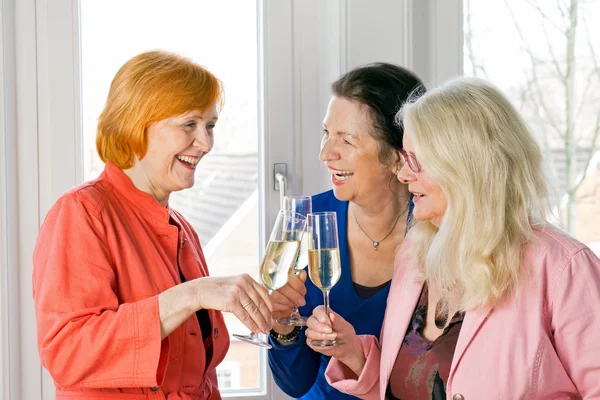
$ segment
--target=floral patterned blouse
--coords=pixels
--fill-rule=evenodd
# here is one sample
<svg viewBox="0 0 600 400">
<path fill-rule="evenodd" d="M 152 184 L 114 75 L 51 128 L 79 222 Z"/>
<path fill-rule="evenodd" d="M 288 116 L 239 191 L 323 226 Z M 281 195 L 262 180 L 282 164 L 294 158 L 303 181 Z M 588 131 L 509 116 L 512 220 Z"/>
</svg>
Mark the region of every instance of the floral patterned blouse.
<svg viewBox="0 0 600 400">
<path fill-rule="evenodd" d="M 406 333 L 391 373 L 387 394 L 387 398 L 393 400 L 421 399 L 446 400 L 445 390 L 456 345 L 464 316 L 462 312 L 456 313 L 441 335 L 433 341 L 426 340 L 421 333 L 423 329 L 427 311 L 428 288 L 424 285 L 420 298 Z"/>
</svg>

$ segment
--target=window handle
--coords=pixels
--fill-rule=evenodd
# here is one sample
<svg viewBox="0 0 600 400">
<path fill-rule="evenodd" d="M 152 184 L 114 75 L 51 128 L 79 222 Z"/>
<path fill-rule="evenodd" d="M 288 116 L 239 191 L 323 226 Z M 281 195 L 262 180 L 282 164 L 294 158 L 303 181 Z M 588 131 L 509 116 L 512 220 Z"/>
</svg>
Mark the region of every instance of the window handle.
<svg viewBox="0 0 600 400">
<path fill-rule="evenodd" d="M 279 191 L 280 193 L 280 209 L 283 209 L 284 203 L 284 198 L 286 194 L 287 190 L 287 174 L 286 176 L 287 169 L 287 165 L 284 163 L 274 164 L 274 190 Z"/>
</svg>

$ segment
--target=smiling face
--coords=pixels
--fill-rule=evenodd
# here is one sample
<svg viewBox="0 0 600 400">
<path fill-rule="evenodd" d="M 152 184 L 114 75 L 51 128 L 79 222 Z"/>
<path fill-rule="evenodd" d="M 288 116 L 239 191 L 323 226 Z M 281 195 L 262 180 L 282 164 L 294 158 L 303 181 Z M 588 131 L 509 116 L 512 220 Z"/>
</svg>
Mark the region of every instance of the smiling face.
<svg viewBox="0 0 600 400">
<path fill-rule="evenodd" d="M 147 152 L 141 160 L 137 159 L 131 169 L 125 171 L 137 188 L 152 195 L 163 205 L 167 204 L 170 193 L 192 187 L 195 180 L 195 169 L 202 157 L 212 149 L 214 141 L 213 132 L 218 116 L 216 104 L 203 112 L 194 111 L 178 116 L 165 119 L 150 125 L 147 130 L 148 140 Z"/>
<path fill-rule="evenodd" d="M 367 107 L 357 102 L 341 97 L 334 96 L 330 101 L 323 124 L 323 136 L 321 144 L 320 160 L 325 163 L 331 174 L 331 179 L 335 196 L 341 200 L 357 201 L 370 196 L 377 196 L 382 187 L 388 188 L 390 175 L 392 167 L 382 164 L 379 158 L 380 146 L 370 133 L 373 128 Z"/>
<path fill-rule="evenodd" d="M 434 225 L 439 228 L 442 219 L 447 207 L 447 199 L 440 186 L 437 182 L 428 175 L 426 165 L 421 165 L 421 172 L 415 172 L 411 170 L 408 163 L 405 163 L 397 175 L 399 181 L 408 185 L 409 191 L 414 194 L 413 200 L 414 204 L 413 217 L 420 221 L 424 221 L 428 220 Z M 406 125 L 403 141 L 403 148 L 406 153 L 414 155 L 418 159 L 418 154 L 416 154 L 413 140 L 408 125 Z"/>
</svg>

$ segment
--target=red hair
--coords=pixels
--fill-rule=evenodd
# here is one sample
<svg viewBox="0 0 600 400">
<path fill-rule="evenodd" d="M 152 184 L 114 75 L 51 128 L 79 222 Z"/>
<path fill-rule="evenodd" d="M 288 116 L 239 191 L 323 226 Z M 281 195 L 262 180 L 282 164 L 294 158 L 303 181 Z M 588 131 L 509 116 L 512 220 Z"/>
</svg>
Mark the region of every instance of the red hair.
<svg viewBox="0 0 600 400">
<path fill-rule="evenodd" d="M 223 101 L 222 84 L 214 75 L 204 68 L 188 59 L 174 54 L 162 51 L 150 51 L 138 55 L 129 60 L 119 69 L 112 82 L 105 107 L 99 119 L 96 141 L 97 150 L 101 159 L 105 162 L 110 161 L 122 169 L 128 169 L 133 165 L 136 155 L 140 160 L 145 156 L 147 149 L 147 128 L 152 124 L 161 120 L 196 110 L 203 111 L 216 104 L 221 108 Z"/>
</svg>

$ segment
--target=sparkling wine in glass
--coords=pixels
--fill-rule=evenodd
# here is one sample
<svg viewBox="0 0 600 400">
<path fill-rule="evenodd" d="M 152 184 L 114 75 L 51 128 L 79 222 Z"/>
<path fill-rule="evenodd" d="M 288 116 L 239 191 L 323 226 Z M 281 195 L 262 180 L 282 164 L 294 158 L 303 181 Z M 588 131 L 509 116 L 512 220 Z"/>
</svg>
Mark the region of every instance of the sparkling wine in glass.
<svg viewBox="0 0 600 400">
<path fill-rule="evenodd" d="M 297 213 L 306 216 L 312 212 L 312 202 L 310 196 L 285 196 L 283 202 L 283 209 L 289 211 Z M 300 251 L 294 266 L 294 274 L 298 275 L 308 264 L 308 235 L 304 234 L 301 241 Z M 295 307 L 289 317 L 283 317 L 276 320 L 279 324 L 290 326 L 306 326 L 306 322 L 307 318 L 301 316 L 297 307 Z M 290 237 L 293 238 L 295 232 L 290 232 Z"/>
<path fill-rule="evenodd" d="M 309 241 L 308 259 L 309 275 L 312 282 L 323 292 L 324 298 L 324 304 L 326 315 L 329 316 L 330 312 L 330 305 L 329 294 L 331 289 L 339 280 L 341 273 L 341 268 L 338 239 L 337 220 L 336 212 L 319 212 L 309 214 L 307 218 L 307 229 Z M 348 342 L 342 339 L 336 339 L 332 340 L 311 340 L 310 344 L 314 346 L 326 347 L 342 345 Z"/>
<path fill-rule="evenodd" d="M 297 260 L 301 242 L 306 226 L 306 217 L 302 215 L 288 211 L 282 210 L 278 213 L 276 221 L 271 233 L 270 238 L 259 268 L 259 274 L 262 285 L 271 293 L 287 284 L 289 275 Z M 234 338 L 256 345 L 270 349 L 272 346 L 258 337 L 258 335 L 252 332 L 248 335 L 233 334 Z"/>
</svg>

